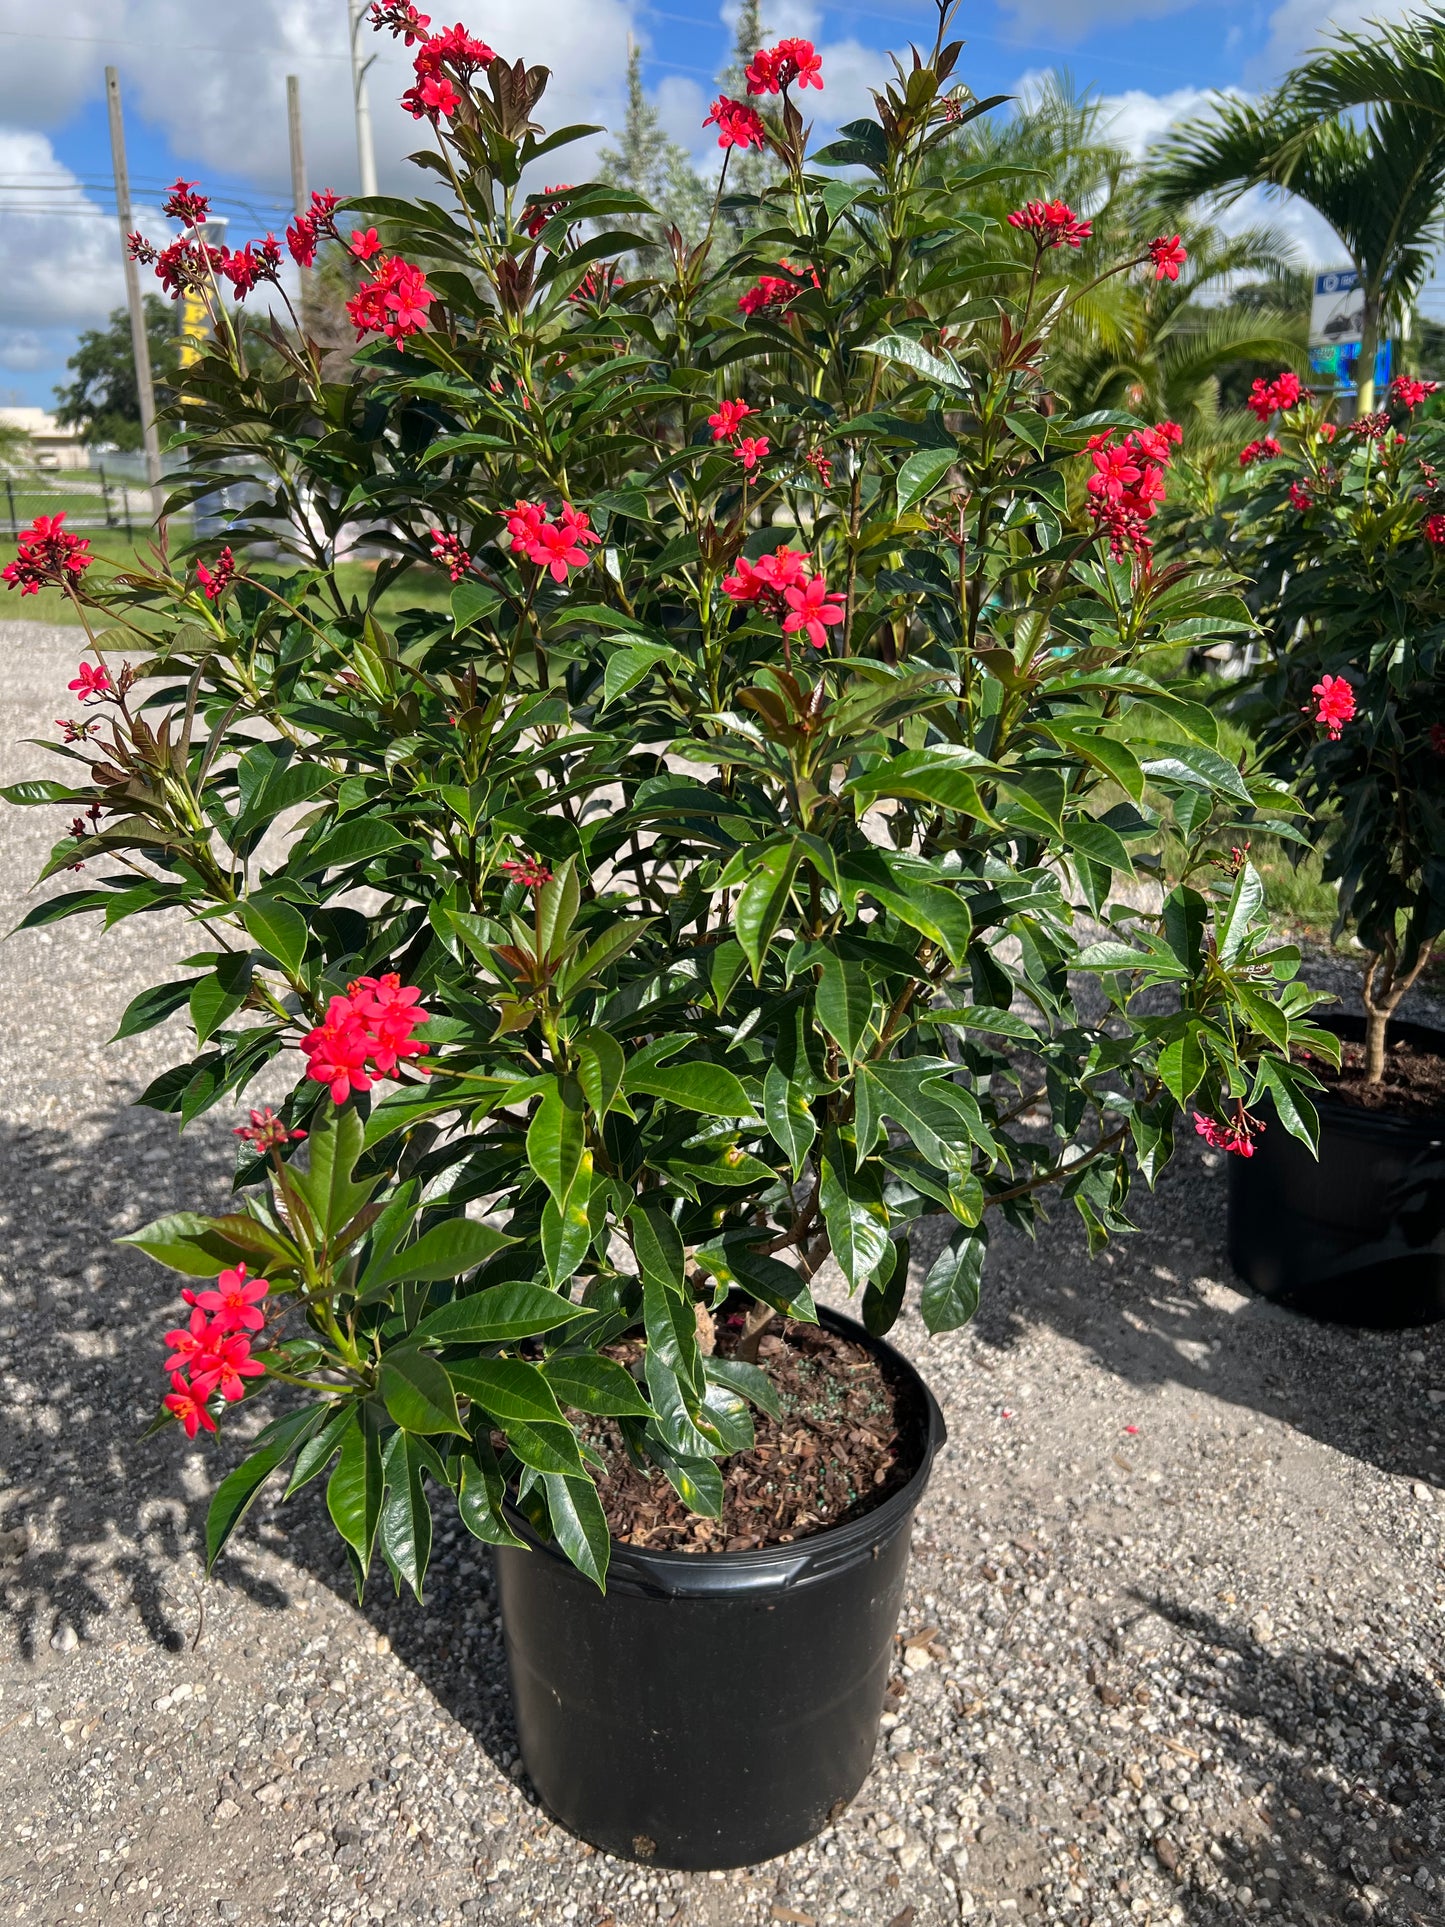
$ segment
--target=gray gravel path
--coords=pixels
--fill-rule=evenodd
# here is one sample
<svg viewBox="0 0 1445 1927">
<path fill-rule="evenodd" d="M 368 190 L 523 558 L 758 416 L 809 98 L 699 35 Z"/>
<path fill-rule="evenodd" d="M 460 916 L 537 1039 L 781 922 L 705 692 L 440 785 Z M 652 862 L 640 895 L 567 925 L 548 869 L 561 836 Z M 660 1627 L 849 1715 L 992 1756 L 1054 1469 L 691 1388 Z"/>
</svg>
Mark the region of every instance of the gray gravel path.
<svg viewBox="0 0 1445 1927">
<path fill-rule="evenodd" d="M 205 1922 L 580 1922 L 582 1927 L 987 1923 L 1445 1921 L 1441 1528 L 1445 1521 L 1445 1328 L 1391 1337 L 1311 1327 L 1234 1290 L 1227 1271 L 1219 1161 L 1192 1145 L 1142 1210 L 1143 1234 L 1090 1266 L 1070 1223 L 998 1243 L 972 1330 L 930 1343 L 911 1318 L 900 1332 L 942 1399 L 952 1437 L 919 1518 L 894 1714 L 861 1798 L 818 1843 L 779 1862 L 727 1876 L 670 1876 L 607 1860 L 554 1828 L 532 1803 L 516 1755 L 486 1555 L 461 1530 L 444 1529 L 425 1611 L 377 1587 L 358 1610 L 315 1505 L 261 1513 L 210 1583 L 196 1553 L 217 1456 L 170 1436 L 137 1442 L 158 1390 L 159 1336 L 175 1306 L 165 1275 L 110 1239 L 155 1214 L 223 1195 L 230 1120 L 214 1117 L 186 1137 L 128 1101 L 169 1055 L 164 1032 L 107 1051 L 118 1010 L 186 940 L 157 918 L 102 934 L 79 924 L 6 944 L 0 1076 L 0 1920 L 186 1927 Z M 0 766 L 6 781 L 47 770 L 40 751 L 9 746 L 63 714 L 78 635 L 0 623 Z M 54 827 L 46 812 L 0 811 L 0 917 L 9 929 Z"/>
</svg>

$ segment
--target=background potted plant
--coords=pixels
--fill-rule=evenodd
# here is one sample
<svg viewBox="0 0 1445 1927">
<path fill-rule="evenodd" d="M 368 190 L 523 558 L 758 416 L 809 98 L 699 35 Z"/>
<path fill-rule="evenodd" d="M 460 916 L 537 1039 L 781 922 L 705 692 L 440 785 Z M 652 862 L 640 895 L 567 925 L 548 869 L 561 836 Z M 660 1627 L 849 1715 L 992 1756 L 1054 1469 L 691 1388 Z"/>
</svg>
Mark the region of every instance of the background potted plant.
<svg viewBox="0 0 1445 1927">
<path fill-rule="evenodd" d="M 1278 1130 L 1244 1139 L 1253 1161 L 1230 1161 L 1231 1249 L 1236 1268 L 1255 1286 L 1318 1313 L 1364 1323 L 1413 1323 L 1445 1315 L 1445 1040 L 1437 1030 L 1395 1018 L 1401 1000 L 1426 971 L 1445 925 L 1445 493 L 1445 435 L 1433 412 L 1434 383 L 1403 377 L 1390 384 L 1383 407 L 1336 430 L 1327 398 L 1315 403 L 1289 374 L 1254 385 L 1261 435 L 1241 453 L 1235 479 L 1221 494 L 1221 552 L 1253 579 L 1266 654 L 1245 707 L 1259 717 L 1268 766 L 1288 778 L 1321 821 L 1326 875 L 1339 883 L 1337 935 L 1349 930 L 1362 948 L 1361 1015 L 1323 1019 L 1346 1042 L 1343 1065 L 1321 1068 L 1319 1161 Z"/>
<path fill-rule="evenodd" d="M 437 1501 L 496 1548 L 523 1753 L 540 1795 L 564 1822 L 609 1849 L 695 1867 L 754 1861 L 806 1839 L 858 1788 L 876 1736 L 914 1509 L 941 1430 L 918 1376 L 882 1342 L 907 1291 L 910 1228 L 928 1212 L 954 1221 L 919 1299 L 933 1333 L 972 1316 L 992 1220 L 1028 1228 L 1058 1194 L 1100 1242 L 1121 1228 L 1133 1169 L 1154 1181 L 1186 1100 L 1221 1118 L 1267 1089 L 1302 1119 L 1297 1042 L 1327 1050 L 1291 952 L 1269 936 L 1255 872 L 1226 853 L 1289 806 L 1279 783 L 1220 754 L 1212 716 L 1150 673 L 1184 642 L 1236 633 L 1248 615 L 1221 570 L 1153 566 L 1148 538 L 1178 431 L 1110 414 L 1070 420 L 1047 392 L 1047 337 L 1078 292 L 1053 267 L 1091 234 L 1062 202 L 1033 201 L 989 232 L 1001 295 L 980 302 L 952 243 L 979 230 L 949 139 L 983 104 L 953 82 L 954 44 L 910 56 L 835 144 L 810 158 L 798 100 L 823 77 L 805 41 L 758 51 L 745 99 L 713 108 L 724 148 L 767 146 L 782 177 L 747 206 L 751 240 L 681 242 L 655 278 L 622 280 L 637 199 L 604 186 L 522 190 L 523 171 L 570 139 L 534 122 L 547 75 L 391 5 L 376 20 L 416 45 L 415 113 L 445 200 L 317 201 L 287 236 L 293 255 L 350 254 L 359 353 L 339 380 L 295 327 L 246 325 L 222 295 L 277 281 L 279 250 L 136 245 L 170 287 L 197 286 L 215 306 L 215 350 L 187 379 L 191 465 L 176 500 L 208 494 L 238 447 L 270 482 L 218 555 L 108 575 L 54 526 L 27 535 L 15 579 L 63 583 L 93 628 L 60 783 L 19 785 L 9 800 L 78 811 L 49 871 L 112 862 L 29 919 L 180 909 L 202 934 L 183 975 L 133 1002 L 120 1036 L 188 1011 L 196 1047 L 141 1100 L 189 1122 L 275 1065 L 288 1094 L 241 1126 L 235 1209 L 165 1218 L 131 1240 L 190 1279 L 160 1421 L 197 1435 L 269 1392 L 280 1406 L 215 1492 L 206 1535 L 213 1562 L 267 1478 L 318 1479 L 361 1586 L 375 1557 L 421 1596 Z M 877 1389 L 876 1436 L 853 1450 L 841 1495 L 785 1462 L 784 1437 L 859 1374 Z M 828 1254 L 861 1302 L 863 1325 L 816 1311 L 808 1282 Z M 384 558 L 359 595 L 334 558 L 359 529 Z M 1179 246 L 1163 236 L 1099 273 L 1167 273 Z M 1165 830 L 1188 851 L 1187 880 L 1164 892 L 1154 881 Z M 406 578 L 441 566 L 450 607 L 406 604 Z M 197 191 L 179 183 L 171 211 L 194 222 Z"/>
</svg>

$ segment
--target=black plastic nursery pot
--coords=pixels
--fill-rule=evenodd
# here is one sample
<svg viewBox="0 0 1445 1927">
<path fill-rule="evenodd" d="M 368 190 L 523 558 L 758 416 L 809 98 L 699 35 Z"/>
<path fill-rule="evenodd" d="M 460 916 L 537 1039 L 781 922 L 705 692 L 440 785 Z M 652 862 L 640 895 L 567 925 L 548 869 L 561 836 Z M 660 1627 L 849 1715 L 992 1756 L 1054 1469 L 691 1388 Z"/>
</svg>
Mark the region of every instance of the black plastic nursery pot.
<svg viewBox="0 0 1445 1927">
<path fill-rule="evenodd" d="M 1445 1318 L 1445 1118 L 1420 1118 L 1360 1109 L 1324 1091 L 1316 1099 L 1320 1118 L 1319 1161 L 1267 1111 L 1268 1123 L 1251 1158 L 1229 1157 L 1229 1256 L 1236 1273 L 1255 1290 L 1295 1310 L 1324 1320 L 1394 1330 Z M 1390 1034 L 1423 1051 L 1445 1055 L 1445 1032 L 1412 1023 L 1391 1023 Z M 1340 1014 L 1319 1020 L 1349 1042 L 1363 1041 L 1364 1019 Z"/>
<path fill-rule="evenodd" d="M 908 1482 L 870 1512 L 787 1545 L 730 1553 L 652 1551 L 613 1541 L 605 1596 L 515 1513 L 511 1521 L 530 1549 L 493 1549 L 522 1759 L 542 1804 L 570 1831 L 609 1853 L 679 1869 L 719 1869 L 765 1861 L 808 1841 L 845 1808 L 863 1784 L 875 1749 L 904 1587 L 912 1518 L 946 1434 L 938 1406 L 912 1365 L 853 1321 L 822 1309 L 822 1325 L 874 1351 L 900 1389 L 905 1442 L 917 1464 Z"/>
</svg>

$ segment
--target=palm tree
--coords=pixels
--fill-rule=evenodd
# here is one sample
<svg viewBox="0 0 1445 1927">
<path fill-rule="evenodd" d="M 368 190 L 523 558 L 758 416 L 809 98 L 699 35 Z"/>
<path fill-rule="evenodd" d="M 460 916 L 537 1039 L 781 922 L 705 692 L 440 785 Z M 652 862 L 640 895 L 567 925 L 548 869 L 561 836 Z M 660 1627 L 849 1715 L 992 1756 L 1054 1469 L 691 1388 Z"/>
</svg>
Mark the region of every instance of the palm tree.
<svg viewBox="0 0 1445 1927">
<path fill-rule="evenodd" d="M 1417 103 L 1389 99 L 1371 105 L 1362 120 L 1312 104 L 1332 54 L 1325 52 L 1288 77 L 1275 96 L 1255 104 L 1219 95 L 1210 113 L 1177 129 L 1157 150 L 1149 184 L 1165 203 L 1181 204 L 1208 198 L 1227 205 L 1255 186 L 1295 196 L 1316 210 L 1335 231 L 1359 275 L 1364 309 L 1358 380 L 1358 406 L 1363 413 L 1373 407 L 1373 371 L 1381 329 L 1404 320 L 1428 273 L 1433 254 L 1445 235 L 1441 198 L 1445 188 L 1445 119 Z"/>
</svg>

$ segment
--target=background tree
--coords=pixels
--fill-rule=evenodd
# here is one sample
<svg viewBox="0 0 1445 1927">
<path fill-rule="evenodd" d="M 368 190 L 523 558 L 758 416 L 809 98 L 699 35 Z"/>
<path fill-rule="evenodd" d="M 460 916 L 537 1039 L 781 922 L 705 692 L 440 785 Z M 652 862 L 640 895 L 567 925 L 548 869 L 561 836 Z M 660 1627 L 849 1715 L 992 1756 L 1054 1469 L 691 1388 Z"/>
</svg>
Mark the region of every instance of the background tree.
<svg viewBox="0 0 1445 1927">
<path fill-rule="evenodd" d="M 689 244 L 696 244 L 706 231 L 713 195 L 692 167 L 688 153 L 665 133 L 655 108 L 648 102 L 643 85 L 641 49 L 633 42 L 629 50 L 627 111 L 617 148 L 604 148 L 599 155 L 599 180 L 637 194 L 657 209 L 665 224 L 675 224 Z"/>
<path fill-rule="evenodd" d="M 86 444 L 110 443 L 125 451 L 140 449 L 142 442 L 140 407 L 128 310 L 120 307 L 112 312 L 104 329 L 83 330 L 67 366 L 76 377 L 67 387 L 56 387 L 59 425 L 77 428 Z M 178 347 L 171 308 L 158 295 L 147 294 L 144 298 L 146 324 L 158 403 L 162 400 L 178 368 Z"/>
</svg>

